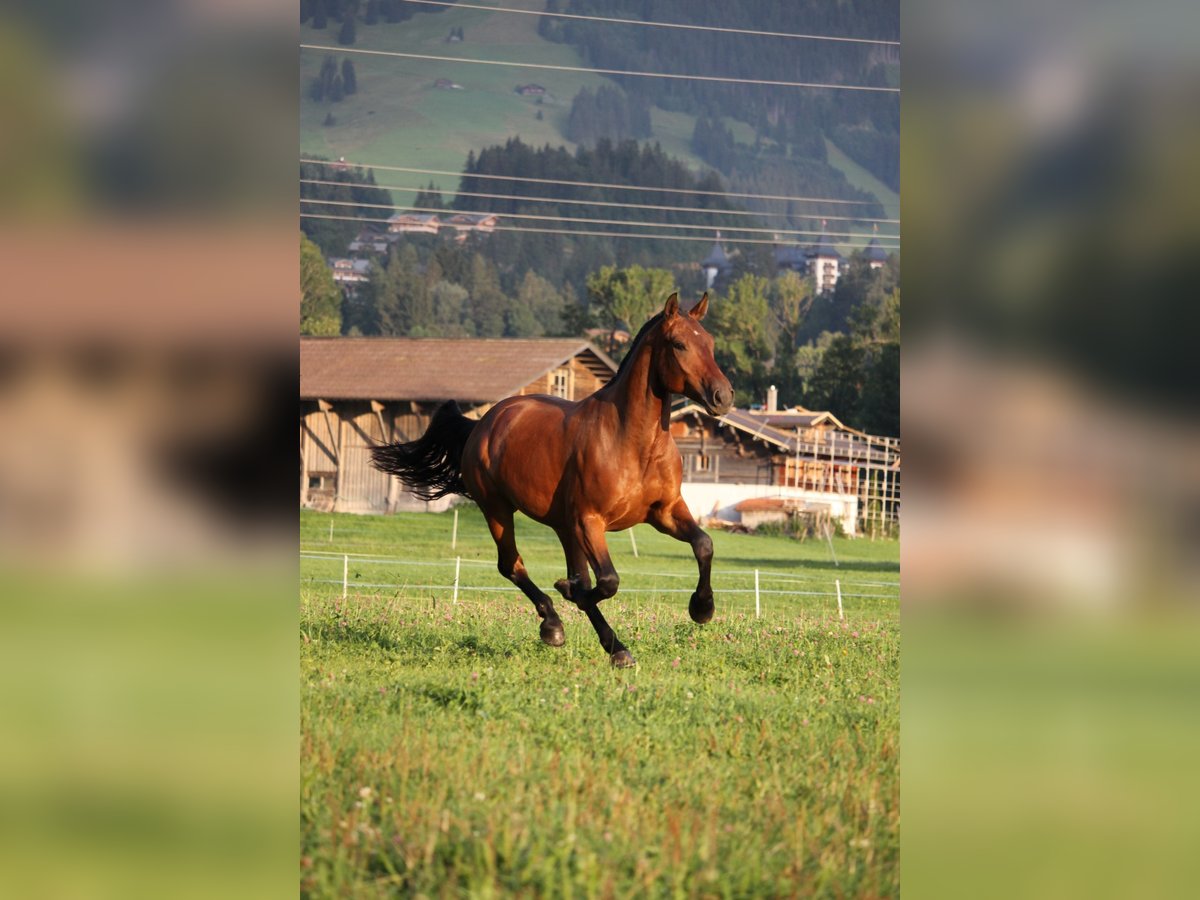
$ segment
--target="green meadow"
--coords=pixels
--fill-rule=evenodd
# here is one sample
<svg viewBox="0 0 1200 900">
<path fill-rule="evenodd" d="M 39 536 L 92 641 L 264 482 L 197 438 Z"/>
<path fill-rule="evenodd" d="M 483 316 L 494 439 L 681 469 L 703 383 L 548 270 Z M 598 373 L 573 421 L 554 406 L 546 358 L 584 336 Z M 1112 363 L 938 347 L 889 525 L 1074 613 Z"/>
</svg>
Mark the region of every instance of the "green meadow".
<svg viewBox="0 0 1200 900">
<path fill-rule="evenodd" d="M 568 633 L 564 648 L 542 646 L 532 605 L 494 570 L 492 546 L 478 512 L 468 505 L 460 510 L 455 547 L 453 513 L 360 517 L 303 512 L 300 525 L 301 889 L 303 896 L 481 896 L 680 897 L 895 896 L 899 890 L 899 639 L 897 543 L 835 538 L 829 542 L 714 533 L 717 616 L 706 627 L 693 624 L 685 612 L 696 569 L 688 548 L 642 526 L 635 530 L 637 557 L 628 533 L 609 535 L 623 590 L 601 608 L 639 662 L 633 670 L 612 670 L 584 615 L 564 601 L 557 603 Z M 561 551 L 549 530 L 521 519 L 517 539 L 532 576 L 546 588 L 562 573 Z M 844 619 L 838 616 L 836 586 L 841 585 Z M 755 616 L 755 571 L 761 588 Z"/>
</svg>

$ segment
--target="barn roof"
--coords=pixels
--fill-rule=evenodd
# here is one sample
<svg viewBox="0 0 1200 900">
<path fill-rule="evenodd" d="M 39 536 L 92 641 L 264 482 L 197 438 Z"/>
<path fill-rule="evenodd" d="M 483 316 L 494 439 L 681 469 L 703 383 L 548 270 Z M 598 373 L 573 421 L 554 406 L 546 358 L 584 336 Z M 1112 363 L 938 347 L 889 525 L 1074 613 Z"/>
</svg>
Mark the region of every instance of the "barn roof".
<svg viewBox="0 0 1200 900">
<path fill-rule="evenodd" d="M 438 401 L 452 399 L 469 403 L 490 403 L 515 393 L 538 378 L 580 354 L 589 355 L 594 364 L 615 373 L 616 365 L 608 356 L 582 339 L 434 339 L 359 337 L 301 337 L 300 342 L 300 399 L 322 399 Z"/>
<path fill-rule="evenodd" d="M 892 457 L 872 444 L 879 439 L 843 425 L 831 413 L 807 411 L 783 411 L 775 413 L 765 413 L 734 408 L 715 420 L 769 445 L 786 454 L 808 454 L 815 444 L 805 440 L 797 429 L 807 427 L 799 422 L 804 421 L 810 423 L 829 422 L 835 425 L 835 429 L 825 434 L 820 442 L 821 454 L 832 452 L 838 458 L 859 458 L 873 462 L 886 462 Z M 672 411 L 671 419 L 692 415 L 702 418 L 713 419 L 701 405 L 690 402 Z"/>
</svg>

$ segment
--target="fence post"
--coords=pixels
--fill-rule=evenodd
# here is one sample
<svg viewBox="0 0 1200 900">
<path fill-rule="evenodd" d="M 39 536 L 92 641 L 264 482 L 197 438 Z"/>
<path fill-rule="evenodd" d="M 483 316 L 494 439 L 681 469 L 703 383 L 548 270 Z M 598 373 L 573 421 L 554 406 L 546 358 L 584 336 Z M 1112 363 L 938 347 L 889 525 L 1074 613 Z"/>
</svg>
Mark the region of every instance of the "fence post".
<svg viewBox="0 0 1200 900">
<path fill-rule="evenodd" d="M 632 551 L 635 558 L 639 556 L 635 538 L 633 528 L 629 528 L 629 533 L 631 541 Z"/>
<path fill-rule="evenodd" d="M 343 559 L 343 584 L 342 599 L 347 598 L 348 588 L 348 554 L 344 554 Z"/>
<path fill-rule="evenodd" d="M 329 543 L 333 543 L 333 532 L 334 524 L 331 516 L 329 523 Z"/>
<path fill-rule="evenodd" d="M 459 512 L 457 506 L 454 509 L 452 539 L 452 549 L 456 549 L 458 524 Z"/>
<path fill-rule="evenodd" d="M 453 590 L 453 598 L 452 602 L 456 605 L 458 598 L 459 585 L 460 577 L 461 557 L 456 557 L 456 565 Z"/>
<path fill-rule="evenodd" d="M 839 565 L 832 543 L 832 528 L 831 521 L 827 519 L 825 530 L 828 544 L 835 567 L 838 567 Z"/>
<path fill-rule="evenodd" d="M 761 616 L 759 585 L 759 570 L 755 568 L 755 599 L 756 619 Z"/>
<path fill-rule="evenodd" d="M 836 579 L 835 584 L 837 595 L 838 610 L 840 619 L 844 620 L 844 616 L 840 586 L 840 579 Z"/>
</svg>

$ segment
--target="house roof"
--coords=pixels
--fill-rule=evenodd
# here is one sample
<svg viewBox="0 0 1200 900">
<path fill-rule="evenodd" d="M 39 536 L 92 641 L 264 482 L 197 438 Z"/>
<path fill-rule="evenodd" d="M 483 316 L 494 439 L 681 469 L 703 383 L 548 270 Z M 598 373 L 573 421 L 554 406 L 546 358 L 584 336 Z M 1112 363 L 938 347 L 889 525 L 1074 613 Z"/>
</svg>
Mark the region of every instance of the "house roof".
<svg viewBox="0 0 1200 900">
<path fill-rule="evenodd" d="M 371 261 L 366 259 L 348 258 L 331 258 L 328 263 L 335 268 L 349 268 L 356 274 L 369 275 L 371 270 Z"/>
<path fill-rule="evenodd" d="M 447 224 L 480 224 L 497 218 L 496 214 L 486 213 L 456 213 L 447 219 Z"/>
<path fill-rule="evenodd" d="M 425 223 L 438 220 L 438 214 L 425 213 L 399 212 L 387 218 L 389 222 L 406 221 L 415 221 Z"/>
<path fill-rule="evenodd" d="M 876 262 L 883 262 L 887 260 L 888 254 L 879 244 L 876 238 L 873 236 L 864 251 L 865 258 L 869 261 Z"/>
<path fill-rule="evenodd" d="M 791 408 L 772 412 L 764 410 L 751 410 L 750 414 L 772 426 L 784 430 L 815 427 L 819 425 L 830 423 L 839 429 L 851 431 L 830 412 L 808 410 L 802 407 Z"/>
<path fill-rule="evenodd" d="M 830 258 L 841 259 L 841 255 L 837 249 L 833 246 L 826 234 L 822 234 L 809 251 L 809 255 L 814 258 Z"/>
<path fill-rule="evenodd" d="M 608 356 L 582 339 L 450 339 L 319 337 L 300 338 L 300 399 L 327 399 L 438 401 L 452 399 L 468 403 L 490 403 L 512 394 L 581 353 L 590 354 L 600 365 L 615 373 L 617 366 Z"/>
<path fill-rule="evenodd" d="M 807 259 L 803 250 L 798 246 L 790 243 L 789 245 L 777 246 L 774 251 L 775 258 L 777 266 L 799 267 L 804 268 L 807 264 Z"/>
</svg>

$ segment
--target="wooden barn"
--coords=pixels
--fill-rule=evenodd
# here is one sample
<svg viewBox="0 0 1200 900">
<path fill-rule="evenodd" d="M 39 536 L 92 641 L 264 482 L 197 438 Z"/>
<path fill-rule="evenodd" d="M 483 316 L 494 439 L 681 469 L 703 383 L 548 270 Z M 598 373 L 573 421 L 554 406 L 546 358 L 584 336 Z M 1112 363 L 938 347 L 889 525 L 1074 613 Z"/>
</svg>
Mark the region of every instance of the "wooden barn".
<svg viewBox="0 0 1200 900">
<path fill-rule="evenodd" d="M 692 402 L 673 410 L 671 429 L 682 456 L 684 496 L 694 514 L 740 522 L 743 501 L 772 499 L 780 510 L 817 512 L 838 520 L 846 534 L 890 532 L 897 520 L 899 507 L 900 447 L 898 439 L 869 435 L 846 426 L 830 413 L 797 408 L 776 411 L 770 401 L 766 410 L 733 410 L 717 419 Z M 771 504 L 755 503 L 752 509 L 763 513 Z"/>
<path fill-rule="evenodd" d="M 448 499 L 429 505 L 406 492 L 398 480 L 370 466 L 370 449 L 377 444 L 420 437 L 439 403 L 454 398 L 470 416 L 479 417 L 497 401 L 512 395 L 543 393 L 579 400 L 609 381 L 617 366 L 609 357 L 582 339 L 452 339 L 301 337 L 300 344 L 300 506 L 341 512 L 380 513 L 403 509 L 442 509 L 450 503 Z"/>
</svg>

